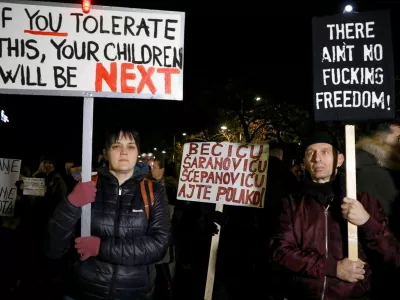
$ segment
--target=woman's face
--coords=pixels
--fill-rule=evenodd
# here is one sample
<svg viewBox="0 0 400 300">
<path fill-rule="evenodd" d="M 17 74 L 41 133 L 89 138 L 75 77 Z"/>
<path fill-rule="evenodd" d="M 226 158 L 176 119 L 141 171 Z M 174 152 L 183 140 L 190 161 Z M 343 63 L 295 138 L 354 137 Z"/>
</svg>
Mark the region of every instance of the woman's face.
<svg viewBox="0 0 400 300">
<path fill-rule="evenodd" d="M 42 172 L 47 173 L 52 173 L 50 172 L 54 171 L 54 166 L 52 162 L 46 160 L 42 162 L 42 167 L 43 165 Z"/>
<path fill-rule="evenodd" d="M 138 148 L 135 141 L 133 137 L 128 135 L 124 135 L 121 133 L 119 138 L 116 142 L 112 144 L 110 149 L 108 149 L 108 158 L 110 171 L 114 171 L 115 173 L 119 173 L 123 174 L 132 173 L 133 175 L 134 166 L 136 165 L 138 154 Z"/>
</svg>

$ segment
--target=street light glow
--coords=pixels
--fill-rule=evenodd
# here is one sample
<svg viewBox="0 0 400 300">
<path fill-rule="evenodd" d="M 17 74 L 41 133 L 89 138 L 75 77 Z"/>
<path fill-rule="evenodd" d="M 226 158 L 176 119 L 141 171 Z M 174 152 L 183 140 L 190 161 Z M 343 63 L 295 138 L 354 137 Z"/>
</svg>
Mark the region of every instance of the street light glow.
<svg viewBox="0 0 400 300">
<path fill-rule="evenodd" d="M 186 133 L 182 133 L 183 137 L 184 136 L 188 135 Z"/>
<path fill-rule="evenodd" d="M 4 110 L 1 110 L 1 121 L 5 123 L 8 123 L 9 122 L 9 118 L 8 117 L 5 113 Z"/>
<path fill-rule="evenodd" d="M 154 148 L 154 151 L 157 151 L 157 148 Z"/>
<path fill-rule="evenodd" d="M 256 97 L 255 99 L 256 101 L 260 101 L 261 99 L 261 97 Z"/>
<path fill-rule="evenodd" d="M 221 126 L 222 131 L 223 130 L 227 130 L 227 127 L 225 126 Z"/>
<path fill-rule="evenodd" d="M 166 151 L 164 150 L 161 152 L 164 154 L 166 154 Z"/>
<path fill-rule="evenodd" d="M 353 11 L 353 7 L 350 5 L 346 5 L 344 9 L 345 12 L 349 13 Z"/>
</svg>

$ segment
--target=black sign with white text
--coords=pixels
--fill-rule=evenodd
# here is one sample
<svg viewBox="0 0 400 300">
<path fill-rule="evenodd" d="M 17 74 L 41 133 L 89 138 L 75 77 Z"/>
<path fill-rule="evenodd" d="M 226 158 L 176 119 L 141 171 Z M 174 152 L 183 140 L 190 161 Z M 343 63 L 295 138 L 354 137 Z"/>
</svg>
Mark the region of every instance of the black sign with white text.
<svg viewBox="0 0 400 300">
<path fill-rule="evenodd" d="M 360 121 L 393 119 L 395 115 L 394 79 L 393 56 L 392 48 L 390 16 L 388 11 L 377 11 L 375 12 L 352 13 L 323 17 L 313 18 L 313 55 L 314 91 L 313 100 L 315 121 Z"/>
</svg>

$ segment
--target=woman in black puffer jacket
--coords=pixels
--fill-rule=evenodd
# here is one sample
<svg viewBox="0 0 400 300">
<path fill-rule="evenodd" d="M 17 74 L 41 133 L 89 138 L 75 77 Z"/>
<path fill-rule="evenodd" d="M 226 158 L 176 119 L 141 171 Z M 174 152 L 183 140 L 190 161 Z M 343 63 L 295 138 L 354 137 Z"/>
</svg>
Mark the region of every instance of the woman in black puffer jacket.
<svg viewBox="0 0 400 300">
<path fill-rule="evenodd" d="M 136 132 L 118 129 L 108 135 L 106 142 L 107 158 L 110 168 L 100 170 L 97 184 L 91 182 L 79 183 L 70 195 L 63 200 L 56 209 L 48 225 L 46 244 L 46 251 L 49 257 L 54 258 L 62 257 L 67 253 L 74 241 L 76 250 L 81 256 L 73 265 L 73 269 L 67 292 L 68 297 L 77 300 L 103 299 L 134 300 L 151 299 L 154 288 L 155 272 L 154 263 L 162 259 L 166 252 L 169 243 L 170 233 L 170 226 L 164 188 L 153 181 L 154 203 L 149 210 L 149 219 L 146 213 L 146 209 L 140 189 L 140 183 L 149 172 L 148 166 L 136 164 L 138 154 L 139 138 Z M 91 237 L 74 238 L 76 228 L 81 216 L 81 207 L 92 202 Z"/>
</svg>

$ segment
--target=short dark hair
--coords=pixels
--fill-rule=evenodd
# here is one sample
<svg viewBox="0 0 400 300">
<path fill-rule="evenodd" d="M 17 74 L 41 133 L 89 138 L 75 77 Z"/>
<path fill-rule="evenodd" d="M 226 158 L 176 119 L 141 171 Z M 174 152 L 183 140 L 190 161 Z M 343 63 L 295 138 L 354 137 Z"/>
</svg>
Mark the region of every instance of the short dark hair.
<svg viewBox="0 0 400 300">
<path fill-rule="evenodd" d="M 156 158 L 155 160 L 154 158 L 154 162 L 158 161 L 159 163 L 159 168 L 161 169 L 165 168 L 165 164 L 166 160 L 164 158 L 158 159 L 160 158 Z"/>
<path fill-rule="evenodd" d="M 126 128 L 121 127 L 117 127 L 108 131 L 106 135 L 105 144 L 105 150 L 108 151 L 110 150 L 111 146 L 119 140 L 121 134 L 123 135 L 121 136 L 134 140 L 138 149 L 138 153 L 139 151 L 139 147 L 140 141 L 139 134 L 134 130 Z"/>
</svg>

